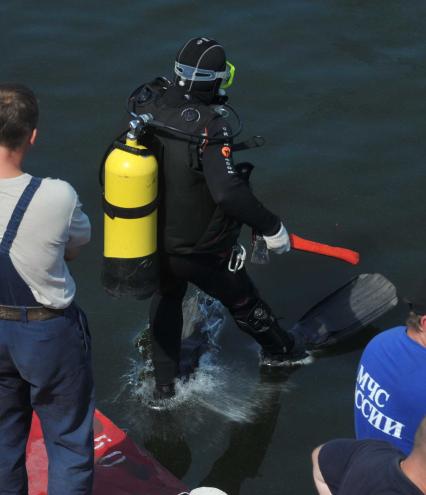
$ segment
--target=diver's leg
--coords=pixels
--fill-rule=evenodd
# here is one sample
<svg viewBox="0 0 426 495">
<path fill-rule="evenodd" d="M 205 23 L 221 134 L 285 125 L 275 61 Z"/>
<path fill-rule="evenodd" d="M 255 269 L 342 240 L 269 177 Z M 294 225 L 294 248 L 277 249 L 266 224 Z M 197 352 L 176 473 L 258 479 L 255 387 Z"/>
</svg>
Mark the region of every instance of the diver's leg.
<svg viewBox="0 0 426 495">
<path fill-rule="evenodd" d="M 262 346 L 262 358 L 263 364 L 267 364 L 265 360 L 275 360 L 282 361 L 284 357 L 294 346 L 294 339 L 284 330 L 279 325 L 271 309 L 263 300 L 258 298 L 254 301 L 248 302 L 242 305 L 237 304 L 229 307 L 230 312 L 240 329 L 254 338 Z"/>
<path fill-rule="evenodd" d="M 246 271 L 243 269 L 234 274 L 226 270 L 221 273 L 227 283 L 214 288 L 218 299 L 226 306 L 240 329 L 256 340 L 261 347 L 261 365 L 274 366 L 281 365 L 293 358 L 292 354 L 295 349 L 295 344 L 293 336 L 286 332 L 279 324 L 269 305 L 259 297 L 258 293 Z M 222 290 L 227 286 L 230 290 Z"/>
<path fill-rule="evenodd" d="M 240 329 L 254 338 L 262 346 L 262 364 L 269 365 L 283 364 L 295 358 L 296 353 L 299 359 L 305 355 L 303 349 L 296 349 L 293 336 L 280 327 L 271 309 L 260 297 L 253 283 L 244 268 L 236 273 L 229 272 L 226 259 L 206 255 L 194 257 L 172 257 L 171 262 L 175 275 L 185 274 L 188 280 L 196 285 L 202 290 L 211 296 L 221 301 L 230 312 Z"/>
<path fill-rule="evenodd" d="M 183 280 L 177 280 L 170 272 L 166 273 L 163 272 L 159 290 L 152 297 L 150 309 L 150 324 L 152 351 L 152 356 L 156 386 L 157 397 L 162 398 L 171 397 L 174 393 L 174 381 L 178 374 L 180 357 L 181 339 L 183 320 L 182 303 L 187 287 L 187 283 Z"/>
</svg>

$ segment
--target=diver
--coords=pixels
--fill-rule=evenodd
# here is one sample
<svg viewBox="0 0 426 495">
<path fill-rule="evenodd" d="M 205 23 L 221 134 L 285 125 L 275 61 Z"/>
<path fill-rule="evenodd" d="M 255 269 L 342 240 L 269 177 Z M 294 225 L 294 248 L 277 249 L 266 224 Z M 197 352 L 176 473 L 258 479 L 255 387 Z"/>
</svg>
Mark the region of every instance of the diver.
<svg viewBox="0 0 426 495">
<path fill-rule="evenodd" d="M 183 320 L 182 303 L 189 282 L 209 295 L 219 300 L 229 311 L 239 328 L 255 339 L 261 347 L 260 366 L 285 366 L 301 360 L 307 356 L 304 348 L 295 337 L 280 327 L 270 307 L 262 299 L 243 266 L 245 252 L 237 242 L 243 224 L 247 225 L 264 238 L 268 250 L 281 254 L 290 250 L 289 236 L 280 218 L 261 204 L 252 191 L 247 177 L 253 165 L 245 163 L 234 164 L 233 154 L 238 148 L 234 142 L 236 134 L 229 121 L 233 110 L 226 102 L 225 89 L 232 84 L 235 69 L 226 59 L 224 48 L 215 40 L 203 37 L 190 39 L 177 53 L 174 69 L 174 82 L 159 78 L 135 90 L 129 100 L 133 116 L 142 116 L 156 125 L 147 125 L 140 139 L 148 149 L 153 150 L 159 164 L 158 244 L 159 286 L 152 298 L 150 310 L 150 329 L 152 336 L 152 355 L 156 385 L 154 398 L 167 399 L 174 395 L 174 383 L 178 374 Z"/>
</svg>

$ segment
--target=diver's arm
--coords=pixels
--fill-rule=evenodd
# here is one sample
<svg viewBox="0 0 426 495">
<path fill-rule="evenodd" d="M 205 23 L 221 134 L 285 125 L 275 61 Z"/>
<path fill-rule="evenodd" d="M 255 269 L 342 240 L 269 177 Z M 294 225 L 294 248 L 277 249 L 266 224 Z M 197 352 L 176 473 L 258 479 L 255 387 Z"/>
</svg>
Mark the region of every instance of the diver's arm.
<svg viewBox="0 0 426 495">
<path fill-rule="evenodd" d="M 264 207 L 252 192 L 247 182 L 235 171 L 232 155 L 232 146 L 226 142 L 220 143 L 211 143 L 206 145 L 202 154 L 202 166 L 207 185 L 214 201 L 226 214 L 251 227 L 261 234 L 270 235 L 276 234 L 281 226 L 280 218 Z M 224 124 L 217 122 L 213 128 L 209 130 L 209 135 L 215 138 L 220 137 L 225 137 L 232 131 Z"/>
</svg>

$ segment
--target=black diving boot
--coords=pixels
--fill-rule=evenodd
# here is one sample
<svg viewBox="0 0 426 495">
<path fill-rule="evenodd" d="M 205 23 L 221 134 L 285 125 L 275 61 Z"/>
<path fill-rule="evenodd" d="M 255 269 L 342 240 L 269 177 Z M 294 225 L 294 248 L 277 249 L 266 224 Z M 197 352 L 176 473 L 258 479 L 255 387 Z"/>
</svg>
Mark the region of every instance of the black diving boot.
<svg viewBox="0 0 426 495">
<path fill-rule="evenodd" d="M 306 351 L 303 339 L 297 335 L 290 334 L 281 328 L 278 324 L 268 305 L 259 299 L 244 320 L 240 317 L 235 318 L 237 323 L 241 329 L 252 336 L 262 347 L 260 354 L 260 366 L 273 367 L 293 366 L 301 364 L 308 364 L 312 359 Z"/>
<path fill-rule="evenodd" d="M 161 411 L 169 408 L 171 404 L 171 400 L 175 397 L 175 387 L 173 382 L 168 384 L 157 384 L 154 390 L 153 394 L 153 398 L 148 402 L 148 406 L 150 409 L 157 410 Z"/>
<path fill-rule="evenodd" d="M 168 384 L 158 385 L 157 384 L 153 394 L 153 398 L 156 400 L 162 400 L 169 399 L 175 396 L 175 388 L 174 383 L 170 383 Z"/>
<path fill-rule="evenodd" d="M 312 363 L 313 358 L 307 353 L 303 342 L 298 342 L 295 340 L 289 350 L 285 347 L 283 347 L 281 353 L 276 347 L 266 346 L 268 345 L 262 346 L 260 353 L 259 362 L 260 366 L 273 368 L 274 367 L 290 367 Z"/>
</svg>

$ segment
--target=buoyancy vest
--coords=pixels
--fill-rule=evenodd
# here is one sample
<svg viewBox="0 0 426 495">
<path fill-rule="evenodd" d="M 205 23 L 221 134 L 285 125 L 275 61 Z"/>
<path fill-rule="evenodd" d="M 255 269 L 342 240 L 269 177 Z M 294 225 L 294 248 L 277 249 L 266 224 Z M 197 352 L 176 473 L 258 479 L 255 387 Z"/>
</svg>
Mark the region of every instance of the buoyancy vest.
<svg viewBox="0 0 426 495">
<path fill-rule="evenodd" d="M 151 84 L 143 87 L 139 93 L 134 96 L 134 109 L 137 114 L 150 113 L 155 120 L 198 137 L 193 138 L 178 134 L 174 135 L 157 128 L 142 135 L 141 142 L 155 154 L 159 164 L 159 191 L 160 201 L 158 211 L 158 238 L 160 248 L 169 254 L 222 253 L 233 247 L 240 233 L 241 224 L 228 216 L 216 205 L 209 191 L 202 169 L 202 157 L 203 147 L 209 144 L 204 138 L 206 131 L 214 120 L 223 118 L 214 105 L 207 105 L 200 101 L 187 101 L 183 99 L 169 99 L 167 93 L 171 86 Z"/>
</svg>

